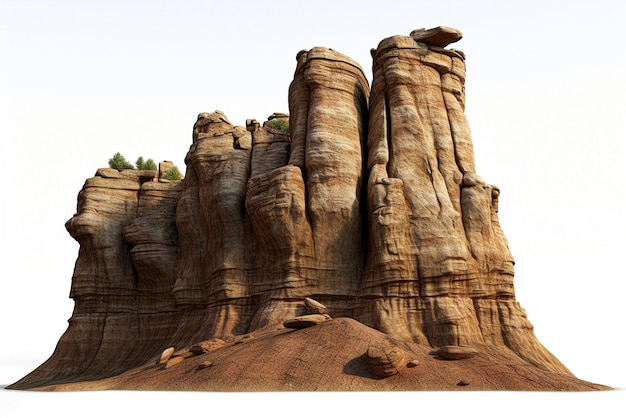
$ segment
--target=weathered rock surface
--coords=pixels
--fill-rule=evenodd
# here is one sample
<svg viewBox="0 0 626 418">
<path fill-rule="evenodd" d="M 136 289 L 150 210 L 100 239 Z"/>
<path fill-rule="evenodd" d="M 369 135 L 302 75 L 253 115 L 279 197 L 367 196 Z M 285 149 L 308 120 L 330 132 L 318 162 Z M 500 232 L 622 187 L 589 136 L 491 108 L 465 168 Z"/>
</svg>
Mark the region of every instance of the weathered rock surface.
<svg viewBox="0 0 626 418">
<path fill-rule="evenodd" d="M 373 346 L 368 347 L 364 360 L 368 364 L 375 375 L 382 378 L 388 377 L 398 373 L 400 368 L 405 367 L 405 357 L 403 352 L 395 347 L 391 346 Z"/>
<path fill-rule="evenodd" d="M 462 33 L 457 29 L 441 26 L 438 27 L 429 29 L 428 30 L 424 28 L 414 30 L 410 33 L 410 37 L 414 39 L 415 41 L 424 43 L 432 46 L 445 47 L 451 43 L 459 41 L 462 37 Z"/>
<path fill-rule="evenodd" d="M 523 309 L 516 300 L 513 286 L 514 262 L 498 220 L 499 189 L 477 176 L 471 134 L 465 115 L 465 54 L 445 46 L 462 38 L 458 30 L 442 27 L 386 38 L 373 51 L 373 80 L 371 90 L 360 65 L 333 49 L 319 47 L 300 52 L 289 92 L 289 115 L 276 113 L 267 118 L 289 125 L 289 133 L 274 124 L 248 120 L 245 127 L 233 125 L 221 111 L 200 114 L 193 128 L 192 144 L 185 159 L 187 168 L 184 181 L 162 181 L 166 165 L 155 171 L 101 169 L 86 182 L 78 197 L 78 211 L 65 225 L 80 246 L 71 286 L 76 310 L 51 359 L 10 388 L 120 388 L 214 390 L 305 390 L 478 389 L 603 389 L 576 379 L 537 339 Z M 166 359 L 167 370 L 157 365 L 164 347 L 184 347 Z M 463 362 L 445 362 L 440 359 L 462 356 Z M 439 360 L 427 354 L 439 346 Z M 200 371 L 196 380 L 188 370 Z"/>
<path fill-rule="evenodd" d="M 173 347 L 169 347 L 163 351 L 158 361 L 158 363 L 167 363 L 174 353 L 175 352 L 175 348 Z"/>
<path fill-rule="evenodd" d="M 190 347 L 189 351 L 195 355 L 199 355 L 211 352 L 226 345 L 225 341 L 218 339 L 212 339 L 214 340 L 205 341 L 201 342 Z"/>
<path fill-rule="evenodd" d="M 470 358 L 478 354 L 478 350 L 472 347 L 468 346 L 443 346 L 436 350 L 436 354 L 445 359 L 452 360 L 458 360 Z"/>
<path fill-rule="evenodd" d="M 283 321 L 283 326 L 286 328 L 304 328 L 316 325 L 331 319 L 328 315 L 316 314 L 307 314 Z"/>
<path fill-rule="evenodd" d="M 457 51 L 441 49 L 439 42 L 428 44 L 429 36 L 417 37 L 420 42 L 410 37 L 396 36 L 383 40 L 374 52 L 374 77 L 371 96 L 368 141 L 368 183 L 369 243 L 368 258 L 361 287 L 362 306 L 358 317 L 368 325 L 401 338 L 435 346 L 456 345 L 493 345 L 508 349 L 537 366 L 564 373 L 569 371 L 537 341 L 525 313 L 515 300 L 513 284 L 514 262 L 498 220 L 498 189 L 484 182 L 476 173 L 470 129 L 463 112 L 465 99 L 465 56 Z"/>
<path fill-rule="evenodd" d="M 183 357 L 171 357 L 166 363 L 164 367 L 166 369 L 170 368 L 184 361 L 186 359 Z"/>
<path fill-rule="evenodd" d="M 307 314 L 327 314 L 328 310 L 327 307 L 311 298 L 306 297 L 304 300 L 305 309 Z"/>
</svg>

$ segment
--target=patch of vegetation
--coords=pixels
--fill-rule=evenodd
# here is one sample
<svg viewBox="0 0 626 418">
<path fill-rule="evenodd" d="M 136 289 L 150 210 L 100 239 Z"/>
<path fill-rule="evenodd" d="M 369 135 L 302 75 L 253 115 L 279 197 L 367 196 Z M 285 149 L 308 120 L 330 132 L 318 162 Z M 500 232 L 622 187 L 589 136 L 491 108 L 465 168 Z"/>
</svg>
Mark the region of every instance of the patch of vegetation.
<svg viewBox="0 0 626 418">
<path fill-rule="evenodd" d="M 113 157 L 109 159 L 108 163 L 110 168 L 113 168 L 119 170 L 117 171 L 121 171 L 125 169 L 134 169 L 135 167 L 130 163 L 118 152 L 116 153 L 115 153 Z"/>
<path fill-rule="evenodd" d="M 158 166 L 152 158 L 145 160 L 142 156 L 138 157 L 134 165 L 128 162 L 122 154 L 117 151 L 108 162 L 110 168 L 117 169 L 118 171 L 127 170 L 158 170 Z M 182 175 L 176 166 L 166 172 L 165 175 L 169 176 L 168 180 L 178 180 L 182 178 Z"/>
<path fill-rule="evenodd" d="M 153 159 L 149 159 L 145 162 L 142 156 L 140 156 L 137 160 L 135 164 L 136 168 L 139 170 L 156 170 L 158 169 L 156 164 Z"/>
<path fill-rule="evenodd" d="M 174 166 L 168 170 L 163 174 L 163 178 L 167 180 L 180 180 L 182 179 L 182 175 L 177 166 Z"/>
<path fill-rule="evenodd" d="M 289 133 L 289 123 L 287 120 L 283 119 L 273 119 L 266 122 L 265 121 L 265 126 L 273 128 L 279 130 L 283 132 Z"/>
</svg>

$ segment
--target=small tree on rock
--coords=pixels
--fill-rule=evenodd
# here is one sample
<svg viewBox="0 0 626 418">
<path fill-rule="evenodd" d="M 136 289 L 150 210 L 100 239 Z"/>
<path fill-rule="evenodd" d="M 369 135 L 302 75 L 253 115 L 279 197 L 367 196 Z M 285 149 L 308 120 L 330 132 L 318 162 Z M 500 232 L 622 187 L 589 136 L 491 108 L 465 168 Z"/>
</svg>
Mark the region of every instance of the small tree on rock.
<svg viewBox="0 0 626 418">
<path fill-rule="evenodd" d="M 142 156 L 140 156 L 136 161 L 135 165 L 138 170 L 157 170 L 157 166 L 153 159 L 149 159 L 145 162 Z"/>
<path fill-rule="evenodd" d="M 179 180 L 182 178 L 182 174 L 176 166 L 174 166 L 168 170 L 163 174 L 163 178 L 167 180 Z"/>
<path fill-rule="evenodd" d="M 157 165 L 153 159 L 148 159 L 143 166 L 143 169 L 146 170 L 156 170 L 158 169 Z"/>
<path fill-rule="evenodd" d="M 135 167 L 130 163 L 118 152 L 114 154 L 114 155 L 108 162 L 110 168 L 113 168 L 119 170 L 117 171 L 121 171 L 125 169 L 134 169 Z"/>
</svg>

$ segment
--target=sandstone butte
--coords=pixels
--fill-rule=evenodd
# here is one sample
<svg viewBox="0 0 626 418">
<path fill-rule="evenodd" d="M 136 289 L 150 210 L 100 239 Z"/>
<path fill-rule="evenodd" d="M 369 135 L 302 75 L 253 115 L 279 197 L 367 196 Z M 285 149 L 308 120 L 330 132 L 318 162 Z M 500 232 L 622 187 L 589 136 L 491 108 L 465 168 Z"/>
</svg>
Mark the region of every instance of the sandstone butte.
<svg viewBox="0 0 626 418">
<path fill-rule="evenodd" d="M 187 173 L 182 181 L 167 181 L 156 171 L 99 169 L 78 194 L 77 213 L 66 223 L 67 230 L 80 245 L 69 294 L 76 304 L 68 327 L 49 360 L 8 388 L 49 391 L 108 389 L 225 391 L 402 390 L 599 390 L 611 388 L 579 380 L 535 338 L 532 325 L 514 295 L 514 260 L 498 220 L 499 189 L 485 182 L 476 172 L 470 129 L 464 113 L 465 54 L 446 46 L 462 38 L 458 30 L 440 27 L 386 38 L 373 51 L 373 77 L 371 88 L 359 64 L 335 50 L 319 47 L 299 52 L 294 78 L 289 89 L 289 114 L 274 114 L 264 124 L 248 119 L 246 127 L 234 126 L 221 111 L 200 114 L 193 128 L 193 141 L 185 160 Z M 271 120 L 288 122 L 289 132 L 274 128 Z"/>
</svg>

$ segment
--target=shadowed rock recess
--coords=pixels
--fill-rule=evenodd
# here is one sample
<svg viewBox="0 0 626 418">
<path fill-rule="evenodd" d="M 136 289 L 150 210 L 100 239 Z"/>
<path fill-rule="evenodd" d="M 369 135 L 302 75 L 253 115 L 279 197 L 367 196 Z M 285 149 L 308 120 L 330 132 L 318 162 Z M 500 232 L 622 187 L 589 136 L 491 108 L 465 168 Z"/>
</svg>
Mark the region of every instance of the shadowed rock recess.
<svg viewBox="0 0 626 418">
<path fill-rule="evenodd" d="M 264 124 L 248 119 L 246 127 L 234 126 L 222 112 L 201 113 L 193 128 L 193 141 L 185 160 L 187 167 L 183 181 L 166 181 L 155 171 L 99 169 L 79 193 L 77 214 L 66 223 L 67 231 L 81 244 L 70 291 L 76 305 L 67 329 L 49 360 L 9 388 L 49 390 L 116 389 L 250 390 L 464 390 L 472 389 L 589 390 L 607 388 L 579 380 L 537 340 L 526 314 L 514 297 L 514 261 L 498 220 L 498 188 L 486 183 L 476 172 L 471 134 L 465 115 L 465 54 L 446 46 L 462 38 L 458 30 L 440 27 L 385 39 L 373 51 L 373 79 L 371 88 L 359 64 L 332 49 L 318 47 L 298 53 L 294 78 L 289 89 L 289 114 L 274 113 Z"/>
</svg>

